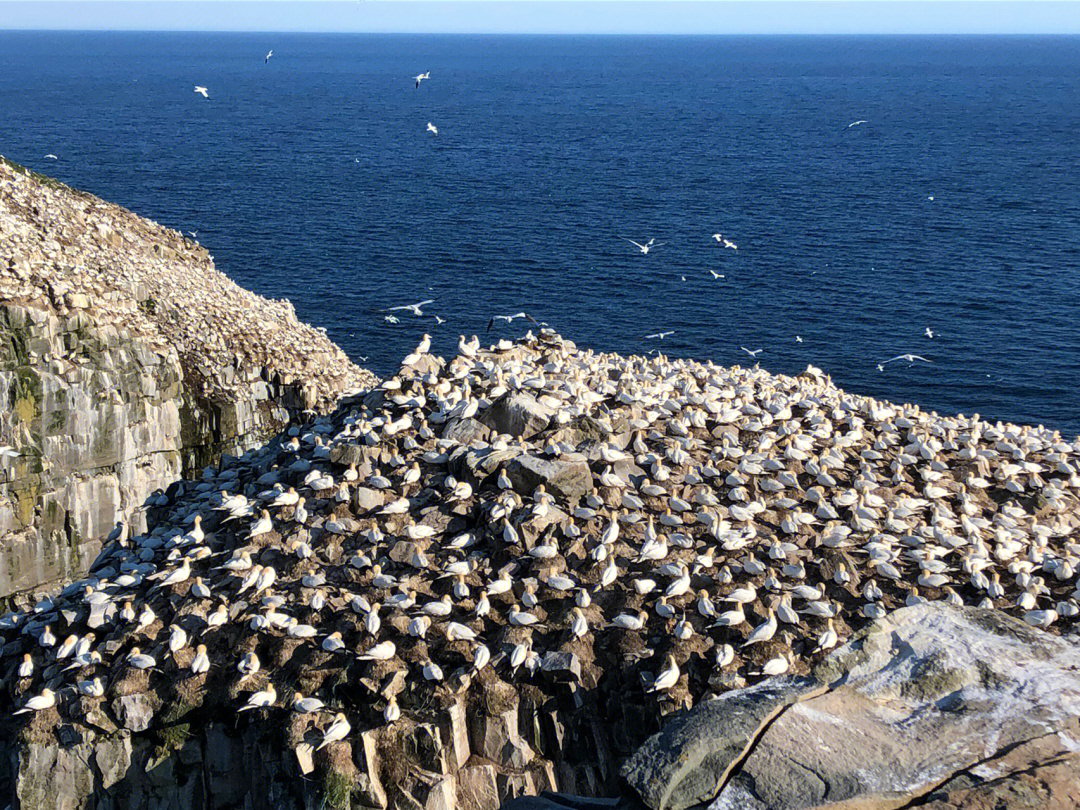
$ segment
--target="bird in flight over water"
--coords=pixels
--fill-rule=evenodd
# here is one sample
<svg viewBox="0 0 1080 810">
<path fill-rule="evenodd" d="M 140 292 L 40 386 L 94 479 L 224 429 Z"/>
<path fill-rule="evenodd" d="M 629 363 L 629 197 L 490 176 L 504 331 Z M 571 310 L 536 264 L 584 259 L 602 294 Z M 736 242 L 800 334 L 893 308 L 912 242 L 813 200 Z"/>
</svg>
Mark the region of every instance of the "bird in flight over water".
<svg viewBox="0 0 1080 810">
<path fill-rule="evenodd" d="M 665 243 L 655 243 L 655 238 L 650 238 L 648 242 L 644 244 L 636 242 L 635 240 L 624 238 L 624 239 L 637 247 L 643 255 L 647 255 L 650 249 L 656 247 L 660 246 Z"/>
<path fill-rule="evenodd" d="M 497 320 L 504 320 L 508 324 L 512 323 L 514 319 L 522 318 L 526 319 L 535 325 L 540 325 L 538 321 L 531 316 L 524 312 L 520 312 L 510 315 L 497 315 L 492 317 L 489 321 L 487 331 L 491 330 Z"/>
<path fill-rule="evenodd" d="M 266 64 L 273 55 L 273 51 L 271 48 L 266 55 L 264 60 L 264 64 Z"/>
<path fill-rule="evenodd" d="M 670 330 L 668 331 L 662 331 L 657 333 L 651 334 L 646 336 L 646 339 L 657 339 L 662 340 L 668 336 L 675 334 L 675 330 Z"/>
<path fill-rule="evenodd" d="M 933 362 L 924 357 L 912 354 L 907 354 L 899 355 L 884 361 L 879 366 L 899 360 L 904 360 L 912 364 L 917 361 L 928 363 L 932 363 Z"/>
<path fill-rule="evenodd" d="M 758 354 L 759 354 L 764 350 L 762 349 L 754 350 L 752 351 L 744 347 L 740 346 L 740 349 L 752 357 L 756 359 Z"/>
<path fill-rule="evenodd" d="M 422 317 L 423 313 L 420 308 L 435 301 L 433 299 L 428 299 L 415 304 L 403 305 L 389 308 L 383 311 L 390 312 L 408 310 L 418 317 Z"/>
<path fill-rule="evenodd" d="M 430 70 L 415 76 L 415 88 L 419 88 L 422 81 L 425 80 L 430 79 Z"/>
<path fill-rule="evenodd" d="M 432 132 L 436 136 L 438 136 L 438 129 L 433 123 L 429 122 L 427 124 L 426 131 Z"/>
<path fill-rule="evenodd" d="M 849 129 L 856 126 L 867 123 L 867 120 L 858 120 L 849 124 L 846 128 Z"/>
<path fill-rule="evenodd" d="M 194 92 L 201 95 L 205 98 L 209 99 L 207 88 L 203 86 L 199 86 L 195 85 L 194 88 Z"/>
</svg>

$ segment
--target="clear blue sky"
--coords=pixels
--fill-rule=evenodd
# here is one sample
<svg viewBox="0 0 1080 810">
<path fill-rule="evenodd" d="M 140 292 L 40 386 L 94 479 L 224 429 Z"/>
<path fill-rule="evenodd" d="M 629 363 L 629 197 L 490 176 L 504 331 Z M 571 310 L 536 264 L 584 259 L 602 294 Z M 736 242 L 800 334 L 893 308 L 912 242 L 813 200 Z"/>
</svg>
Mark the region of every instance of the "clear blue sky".
<svg viewBox="0 0 1080 810">
<path fill-rule="evenodd" d="M 920 0 L 659 0 L 568 2 L 561 0 L 345 0 L 283 0 L 275 3 L 256 0 L 154 0 L 0 0 L 0 29 L 36 29 L 399 32 L 480 33 L 650 33 L 684 34 L 749 33 L 947 33 L 1080 33 L 1080 2 L 1049 0 L 966 0 L 931 2 Z"/>
</svg>

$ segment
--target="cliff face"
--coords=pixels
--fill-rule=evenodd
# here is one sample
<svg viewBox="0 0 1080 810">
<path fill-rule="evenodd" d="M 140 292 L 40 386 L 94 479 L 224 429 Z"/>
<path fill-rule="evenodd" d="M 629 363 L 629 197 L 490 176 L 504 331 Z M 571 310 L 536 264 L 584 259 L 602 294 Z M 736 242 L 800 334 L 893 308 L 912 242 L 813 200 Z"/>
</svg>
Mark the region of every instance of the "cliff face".
<svg viewBox="0 0 1080 810">
<path fill-rule="evenodd" d="M 120 520 L 137 532 L 147 528 L 142 506 L 150 494 L 228 453 L 239 453 L 268 439 L 303 410 L 325 410 L 343 393 L 370 385 L 372 376 L 358 368 L 322 333 L 298 321 L 289 302 L 266 300 L 239 287 L 213 268 L 212 257 L 192 240 L 120 208 L 0 160 L 0 448 L 0 525 L 0 597 L 47 585 L 83 573 Z"/>
</svg>

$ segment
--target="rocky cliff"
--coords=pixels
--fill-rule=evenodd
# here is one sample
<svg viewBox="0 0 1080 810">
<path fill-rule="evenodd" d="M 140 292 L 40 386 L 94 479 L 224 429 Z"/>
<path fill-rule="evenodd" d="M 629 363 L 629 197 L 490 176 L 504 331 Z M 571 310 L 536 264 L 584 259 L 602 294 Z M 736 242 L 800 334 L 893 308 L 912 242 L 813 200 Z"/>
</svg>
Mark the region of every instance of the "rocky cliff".
<svg viewBox="0 0 1080 810">
<path fill-rule="evenodd" d="M 170 488 L 157 506 L 159 521 L 109 544 L 85 578 L 32 608 L 0 616 L 0 796 L 6 791 L 20 807 L 374 807 L 380 810 L 491 810 L 505 798 L 554 786 L 588 796 L 615 795 L 622 763 L 684 710 L 726 704 L 744 711 L 709 758 L 713 778 L 690 778 L 689 757 L 661 751 L 636 770 L 621 771 L 651 810 L 682 810 L 718 795 L 734 796 L 733 805 L 815 807 L 825 793 L 874 808 L 880 794 L 932 789 L 946 776 L 971 772 L 996 747 L 1036 741 L 1035 733 L 1069 732 L 1061 716 L 1076 712 L 1076 647 L 1059 636 L 1073 633 L 1080 613 L 1080 447 L 1047 430 L 941 415 L 843 392 L 813 368 L 794 378 L 758 369 L 588 352 L 550 331 L 482 349 L 475 338 L 449 361 L 429 354 L 427 340 L 376 388 L 242 456 Z M 815 734 L 842 744 L 859 762 L 859 742 L 843 729 L 845 705 L 884 765 L 861 782 L 806 740 Z M 905 746 L 924 754 L 936 732 L 952 747 L 946 767 L 927 780 L 923 759 L 908 760 L 893 789 L 884 777 Z M 784 787 L 766 785 L 762 772 L 787 768 Z M 795 731 L 814 721 L 797 745 L 769 730 Z M 775 676 L 796 676 L 798 691 L 773 689 Z M 906 621 L 874 625 L 906 605 Z M 992 721 L 1004 732 L 979 748 Z"/>
<path fill-rule="evenodd" d="M 0 159 L 0 597 L 82 574 L 118 523 L 136 532 L 147 527 L 143 506 L 149 495 L 228 453 L 237 453 L 265 441 L 304 410 L 325 410 L 343 393 L 370 385 L 373 377 L 357 367 L 320 332 L 298 321 L 289 302 L 267 300 L 240 288 L 215 269 L 209 252 L 184 235 Z"/>
</svg>

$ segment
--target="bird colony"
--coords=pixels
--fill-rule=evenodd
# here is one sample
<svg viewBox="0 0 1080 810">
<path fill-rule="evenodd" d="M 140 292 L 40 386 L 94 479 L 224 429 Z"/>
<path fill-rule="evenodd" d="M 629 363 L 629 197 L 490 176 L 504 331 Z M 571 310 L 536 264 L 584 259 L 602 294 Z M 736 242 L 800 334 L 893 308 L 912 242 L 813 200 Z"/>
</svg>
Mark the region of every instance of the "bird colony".
<svg viewBox="0 0 1080 810">
<path fill-rule="evenodd" d="M 30 172 L 0 158 L 0 299 L 73 316 L 85 316 L 97 330 L 113 329 L 123 336 L 146 338 L 161 353 L 175 349 L 185 370 L 185 378 L 201 397 L 232 400 L 276 376 L 285 384 L 297 380 L 308 382 L 310 405 L 324 410 L 345 390 L 355 390 L 372 383 L 374 376 L 358 367 L 320 331 L 298 320 L 291 302 L 266 299 L 240 287 L 215 268 L 212 256 L 194 240 L 124 209 Z"/>
<path fill-rule="evenodd" d="M 609 705 L 650 707 L 657 715 L 717 692 L 786 672 L 802 673 L 859 627 L 896 607 L 934 600 L 994 607 L 1054 633 L 1071 627 L 1078 611 L 1080 445 L 1048 430 L 932 413 L 846 393 L 812 366 L 797 378 L 685 360 L 593 353 L 545 330 L 484 349 L 463 337 L 451 362 L 432 356 L 426 338 L 393 378 L 269 444 L 173 488 L 156 503 L 156 529 L 105 549 L 89 577 L 29 611 L 2 616 L 2 673 L 9 710 L 52 724 L 106 707 L 114 690 L 141 688 L 215 694 L 236 712 L 302 727 L 315 748 L 333 746 L 359 732 L 406 722 L 427 706 L 494 687 L 606 691 Z"/>
</svg>

